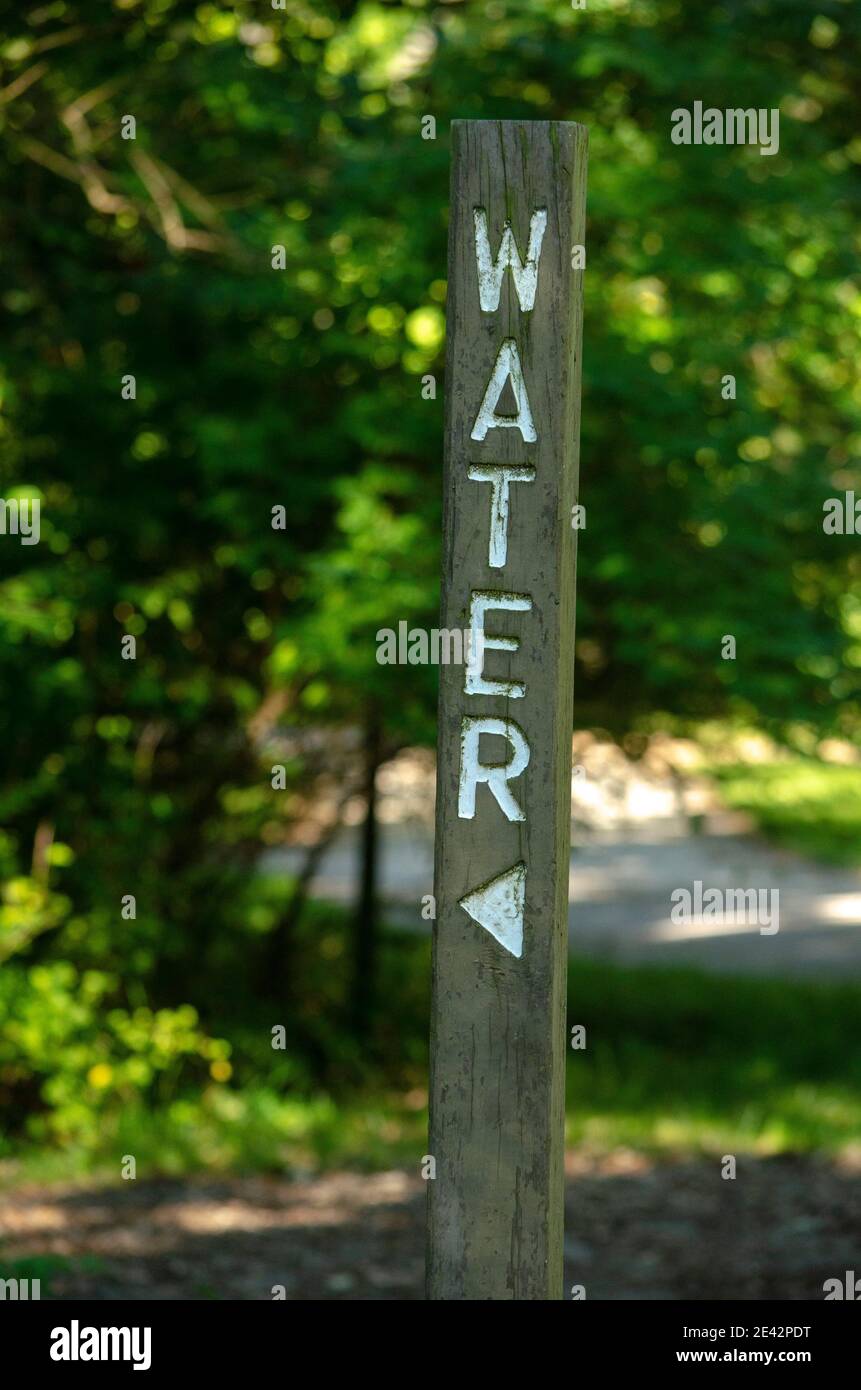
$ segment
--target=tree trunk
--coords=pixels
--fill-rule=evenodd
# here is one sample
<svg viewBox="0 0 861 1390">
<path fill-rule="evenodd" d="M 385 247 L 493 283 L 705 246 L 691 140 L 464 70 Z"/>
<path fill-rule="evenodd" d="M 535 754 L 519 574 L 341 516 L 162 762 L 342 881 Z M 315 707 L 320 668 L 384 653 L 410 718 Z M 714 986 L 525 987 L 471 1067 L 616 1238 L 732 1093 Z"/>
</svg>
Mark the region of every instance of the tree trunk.
<svg viewBox="0 0 861 1390">
<path fill-rule="evenodd" d="M 366 723 L 364 750 L 364 772 L 366 811 L 362 829 L 360 881 L 354 921 L 354 968 L 351 1007 L 353 1026 L 356 1037 L 367 1037 L 374 1002 L 376 966 L 376 891 L 378 840 L 376 777 L 381 758 L 381 731 L 379 713 L 376 707 L 370 707 Z"/>
<path fill-rule="evenodd" d="M 293 998 L 293 979 L 295 934 L 304 911 L 313 879 L 322 858 L 342 826 L 344 809 L 353 790 L 351 786 L 343 794 L 337 806 L 333 820 L 307 852 L 292 894 L 284 912 L 271 933 L 266 949 L 263 953 L 260 986 L 263 993 L 273 994 L 285 1007 L 289 1007 Z"/>
</svg>

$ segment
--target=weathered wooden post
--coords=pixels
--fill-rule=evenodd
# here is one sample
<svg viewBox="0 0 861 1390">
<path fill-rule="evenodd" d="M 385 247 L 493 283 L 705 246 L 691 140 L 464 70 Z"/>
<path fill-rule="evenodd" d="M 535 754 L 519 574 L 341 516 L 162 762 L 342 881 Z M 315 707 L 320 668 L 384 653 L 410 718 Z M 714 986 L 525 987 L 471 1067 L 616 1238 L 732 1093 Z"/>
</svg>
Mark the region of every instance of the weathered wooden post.
<svg viewBox="0 0 861 1390">
<path fill-rule="evenodd" d="M 430 1148 L 437 1174 L 429 1184 L 428 1295 L 435 1299 L 556 1299 L 562 1296 L 565 1021 L 576 531 L 580 361 L 587 131 L 577 124 L 522 121 L 454 121 L 450 213 L 442 626 L 470 629 L 475 640 L 468 666 L 441 666 L 435 872 L 436 915 L 431 1040 Z"/>
</svg>

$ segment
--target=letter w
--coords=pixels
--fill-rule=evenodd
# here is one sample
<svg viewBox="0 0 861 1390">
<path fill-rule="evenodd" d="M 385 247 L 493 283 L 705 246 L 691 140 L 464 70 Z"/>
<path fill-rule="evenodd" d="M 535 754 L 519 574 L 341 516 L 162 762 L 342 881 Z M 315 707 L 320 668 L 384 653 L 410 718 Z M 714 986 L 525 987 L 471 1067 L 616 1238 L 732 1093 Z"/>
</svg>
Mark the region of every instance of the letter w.
<svg viewBox="0 0 861 1390">
<path fill-rule="evenodd" d="M 483 312 L 493 312 L 498 309 L 503 277 L 507 267 L 511 267 L 521 312 L 533 310 L 537 286 L 538 266 L 547 219 L 547 209 L 537 209 L 531 216 L 526 265 L 522 262 L 510 223 L 506 221 L 496 261 L 492 260 L 488 234 L 486 210 L 482 208 L 474 208 L 475 243 L 478 272 L 480 306 Z"/>
</svg>

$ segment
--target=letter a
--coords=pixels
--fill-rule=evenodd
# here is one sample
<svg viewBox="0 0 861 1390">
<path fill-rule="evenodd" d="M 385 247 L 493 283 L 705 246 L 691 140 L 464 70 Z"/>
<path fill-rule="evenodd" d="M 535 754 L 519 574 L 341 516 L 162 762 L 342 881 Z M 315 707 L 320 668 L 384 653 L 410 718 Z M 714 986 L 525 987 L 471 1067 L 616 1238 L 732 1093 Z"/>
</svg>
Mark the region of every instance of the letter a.
<svg viewBox="0 0 861 1390">
<path fill-rule="evenodd" d="M 483 441 L 491 428 L 519 428 L 525 442 L 534 442 L 537 438 L 527 394 L 520 360 L 515 339 L 505 339 L 501 347 L 471 434 L 472 440 Z M 495 415 L 495 409 L 509 377 L 511 381 L 517 412 L 515 417 Z"/>
</svg>

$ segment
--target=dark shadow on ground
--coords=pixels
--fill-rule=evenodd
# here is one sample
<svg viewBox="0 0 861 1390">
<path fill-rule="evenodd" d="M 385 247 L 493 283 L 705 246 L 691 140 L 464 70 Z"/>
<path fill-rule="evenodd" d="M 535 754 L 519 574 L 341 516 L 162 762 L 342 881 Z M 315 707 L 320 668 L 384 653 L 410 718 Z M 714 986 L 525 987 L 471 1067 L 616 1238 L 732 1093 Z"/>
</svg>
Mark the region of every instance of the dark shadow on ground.
<svg viewBox="0 0 861 1390">
<path fill-rule="evenodd" d="M 266 1178 L 136 1181 L 113 1188 L 19 1188 L 0 1199 L 0 1277 L 10 1272 L 10 1262 L 39 1255 L 52 1270 L 42 1296 L 54 1299 L 271 1300 L 274 1286 L 283 1285 L 288 1300 L 413 1300 L 423 1298 L 425 1190 L 421 1179 L 396 1170 L 379 1174 L 336 1173 L 299 1181 Z M 600 1159 L 569 1154 L 566 1227 L 565 1296 L 582 1283 L 588 1299 L 822 1299 L 824 1281 L 861 1267 L 861 1170 L 806 1157 L 739 1158 L 735 1181 L 722 1178 L 719 1158 L 657 1164 L 626 1150 Z"/>
</svg>

